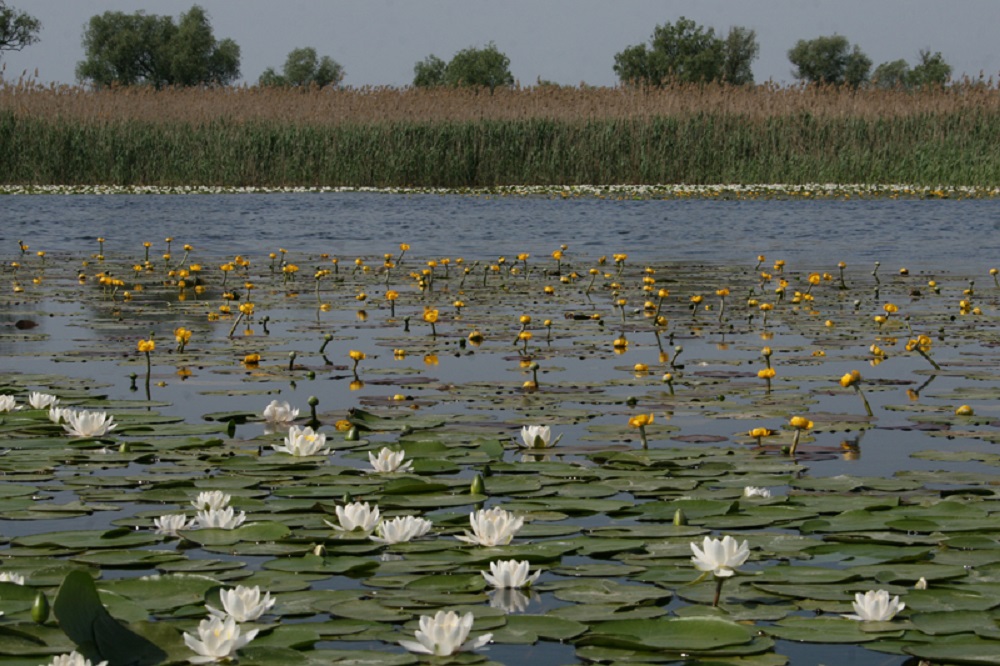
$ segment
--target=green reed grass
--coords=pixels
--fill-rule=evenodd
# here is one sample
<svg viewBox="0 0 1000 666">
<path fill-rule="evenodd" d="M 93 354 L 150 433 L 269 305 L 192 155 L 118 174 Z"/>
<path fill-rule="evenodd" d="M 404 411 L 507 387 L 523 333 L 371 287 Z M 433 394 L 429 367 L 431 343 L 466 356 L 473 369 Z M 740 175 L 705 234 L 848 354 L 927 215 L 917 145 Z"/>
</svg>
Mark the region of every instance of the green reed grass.
<svg viewBox="0 0 1000 666">
<path fill-rule="evenodd" d="M 187 113 L 170 106 L 158 118 L 147 109 L 162 94 L 197 100 L 190 91 L 140 94 L 130 91 L 73 94 L 65 99 L 52 90 L 16 95 L 0 89 L 0 184 L 68 184 L 268 186 L 386 186 L 486 187 L 503 185 L 837 183 L 910 183 L 916 185 L 995 185 L 1000 179 L 1000 106 L 992 89 L 971 100 L 941 91 L 916 94 L 910 107 L 890 90 L 892 104 L 861 100 L 852 108 L 844 90 L 806 101 L 815 91 L 760 90 L 748 103 L 706 98 L 703 110 L 692 107 L 657 113 L 659 101 L 608 97 L 608 111 L 575 118 L 531 98 L 470 98 L 467 93 L 440 91 L 438 102 L 470 103 L 465 115 L 436 112 L 413 90 L 419 104 L 397 91 L 395 111 L 372 116 L 372 108 L 316 107 L 307 113 L 296 105 L 336 103 L 292 92 L 279 99 L 262 97 L 255 102 L 270 109 L 279 102 L 288 106 L 287 120 L 275 111 L 264 113 L 234 91 L 228 107 L 214 97 Z M 588 91 L 577 91 L 571 102 L 584 105 Z M 760 99 L 769 95 L 776 108 L 769 109 Z M 350 104 L 373 103 L 366 98 L 351 98 Z M 509 110 L 523 104 L 521 117 Z M 403 99 L 413 108 L 399 110 Z"/>
</svg>

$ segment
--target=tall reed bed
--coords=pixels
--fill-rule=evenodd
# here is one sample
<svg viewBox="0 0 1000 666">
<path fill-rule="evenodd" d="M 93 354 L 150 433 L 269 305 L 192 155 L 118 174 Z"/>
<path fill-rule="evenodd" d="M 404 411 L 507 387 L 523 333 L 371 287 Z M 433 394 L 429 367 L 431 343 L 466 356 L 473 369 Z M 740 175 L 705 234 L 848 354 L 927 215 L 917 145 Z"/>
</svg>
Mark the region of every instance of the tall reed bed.
<svg viewBox="0 0 1000 666">
<path fill-rule="evenodd" d="M 7 184 L 73 184 L 275 186 L 413 186 L 474 187 L 525 184 L 761 183 L 770 182 L 911 183 L 921 185 L 994 185 L 1000 181 L 1000 91 L 986 84 L 919 92 L 774 87 L 678 86 L 652 90 L 627 88 L 543 88 L 499 90 L 494 94 L 465 90 L 362 89 L 297 91 L 253 88 L 88 90 L 70 87 L 42 87 L 21 83 L 0 86 L 0 182 Z"/>
</svg>

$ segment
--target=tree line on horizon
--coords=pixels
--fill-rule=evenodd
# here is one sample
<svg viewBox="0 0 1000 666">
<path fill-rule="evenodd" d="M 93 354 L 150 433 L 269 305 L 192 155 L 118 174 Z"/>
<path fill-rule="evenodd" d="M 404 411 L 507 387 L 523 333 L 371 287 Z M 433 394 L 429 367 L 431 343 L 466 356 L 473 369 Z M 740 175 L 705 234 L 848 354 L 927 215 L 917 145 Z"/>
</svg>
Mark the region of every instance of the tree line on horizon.
<svg viewBox="0 0 1000 666">
<path fill-rule="evenodd" d="M 196 4 L 175 22 L 173 17 L 134 12 L 109 11 L 91 17 L 84 29 L 83 42 L 86 58 L 76 65 L 77 80 L 98 87 L 147 85 L 157 87 L 208 85 L 230 85 L 240 77 L 240 46 L 231 39 L 216 40 L 207 12 Z M 648 43 L 632 45 L 615 54 L 613 69 L 623 85 L 661 86 L 672 83 L 723 83 L 731 85 L 754 85 L 752 64 L 760 52 L 755 30 L 734 25 L 725 36 L 682 16 L 674 22 L 656 26 Z M 952 71 L 940 52 L 922 49 L 913 67 L 904 59 L 882 63 L 872 70 L 872 60 L 846 37 L 837 34 L 798 40 L 788 53 L 795 78 L 804 83 L 841 86 L 915 89 L 946 86 Z M 414 65 L 413 87 L 460 86 L 490 89 L 515 85 L 508 57 L 491 42 L 484 47 L 468 47 L 458 52 L 447 62 L 432 53 Z M 340 85 L 347 72 L 329 55 L 320 56 L 312 46 L 291 50 L 279 72 L 269 66 L 256 81 L 260 87 L 319 88 Z M 28 13 L 8 6 L 5 0 L 0 0 L 0 51 L 22 49 L 38 41 L 41 23 Z M 539 85 L 556 85 L 539 79 Z"/>
</svg>

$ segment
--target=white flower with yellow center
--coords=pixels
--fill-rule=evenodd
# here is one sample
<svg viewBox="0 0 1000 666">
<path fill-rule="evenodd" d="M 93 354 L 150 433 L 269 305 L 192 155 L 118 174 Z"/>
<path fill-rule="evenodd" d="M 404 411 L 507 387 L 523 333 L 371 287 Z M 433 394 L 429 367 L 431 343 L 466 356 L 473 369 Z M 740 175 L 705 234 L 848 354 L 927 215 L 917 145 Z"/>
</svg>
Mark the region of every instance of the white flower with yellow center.
<svg viewBox="0 0 1000 666">
<path fill-rule="evenodd" d="M 39 392 L 30 392 L 28 395 L 28 402 L 33 409 L 45 409 L 57 405 L 59 402 L 59 398 L 53 395 Z"/>
<path fill-rule="evenodd" d="M 244 523 L 246 519 L 246 514 L 242 511 L 236 515 L 233 507 L 227 507 L 222 509 L 210 509 L 197 512 L 196 521 L 196 525 L 201 528 L 235 529 Z"/>
<path fill-rule="evenodd" d="M 275 425 L 289 425 L 299 416 L 299 409 L 290 407 L 292 406 L 286 401 L 280 402 L 276 400 L 272 400 L 263 411 L 263 418 L 268 424 Z"/>
<path fill-rule="evenodd" d="M 256 620 L 269 610 L 276 603 L 268 591 L 261 597 L 261 590 L 259 586 L 250 587 L 239 585 L 234 588 L 220 591 L 220 600 L 224 609 L 220 610 L 206 604 L 206 608 L 210 614 L 223 620 L 228 616 L 239 622 L 250 622 Z"/>
<path fill-rule="evenodd" d="M 856 593 L 853 605 L 856 614 L 843 615 L 848 619 L 863 621 L 886 622 L 892 620 L 896 614 L 905 608 L 905 603 L 900 602 L 898 595 L 890 599 L 888 591 L 884 590 L 870 590 L 865 593 Z"/>
<path fill-rule="evenodd" d="M 478 649 L 490 641 L 493 634 L 485 634 L 473 640 L 465 641 L 473 625 L 474 617 L 471 612 L 461 616 L 452 611 L 439 611 L 433 616 L 420 616 L 419 628 L 415 633 L 416 641 L 408 640 L 399 640 L 400 645 L 413 652 L 438 656 L 448 656 L 457 651 Z"/>
<path fill-rule="evenodd" d="M 67 433 L 75 437 L 102 437 L 118 426 L 114 422 L 112 417 L 105 412 L 101 411 L 75 410 L 66 410 L 64 428 Z"/>
<path fill-rule="evenodd" d="M 218 490 L 213 491 L 204 491 L 200 492 L 195 500 L 192 500 L 191 505 L 198 510 L 214 510 L 227 508 L 231 499 L 230 495 Z"/>
<path fill-rule="evenodd" d="M 183 639 L 188 648 L 197 654 L 187 660 L 193 664 L 198 664 L 224 660 L 231 658 L 235 652 L 249 643 L 257 634 L 259 630 L 253 629 L 242 636 L 239 626 L 232 617 L 222 618 L 213 616 L 201 621 L 198 627 L 198 638 L 184 631 Z"/>
<path fill-rule="evenodd" d="M 522 561 L 510 560 L 490 561 L 491 574 L 484 571 L 480 572 L 485 579 L 492 587 L 500 589 L 513 589 L 527 587 L 533 584 L 540 577 L 541 571 L 537 571 L 529 576 L 529 564 L 527 560 Z"/>
<path fill-rule="evenodd" d="M 310 427 L 299 428 L 298 426 L 291 426 L 285 439 L 283 445 L 272 445 L 275 451 L 299 457 L 329 454 L 329 448 L 325 447 L 326 439 L 325 434 L 315 431 Z"/>
<path fill-rule="evenodd" d="M 369 460 L 374 472 L 381 473 L 407 472 L 411 470 L 412 466 L 412 461 L 404 461 L 405 455 L 405 451 L 401 450 L 397 451 L 393 451 L 387 447 L 383 447 L 379 452 L 377 456 L 370 452 L 368 453 Z"/>
<path fill-rule="evenodd" d="M 368 537 L 373 541 L 385 544 L 393 544 L 406 542 L 426 534 L 432 528 L 432 521 L 423 518 L 411 516 L 403 516 L 388 520 L 384 520 L 379 523 L 375 535 Z"/>
<path fill-rule="evenodd" d="M 551 433 L 551 428 L 548 426 L 542 426 L 533 425 L 521 427 L 521 445 L 525 448 L 547 448 L 551 446 L 555 446 L 561 438 L 561 435 L 552 442 Z"/>
<path fill-rule="evenodd" d="M 509 544 L 516 533 L 523 525 L 524 517 L 516 517 L 511 513 L 499 507 L 492 508 L 475 511 L 470 514 L 470 524 L 472 532 L 466 531 L 464 535 L 455 536 L 460 540 L 475 545 L 490 547 Z"/>
<path fill-rule="evenodd" d="M 381 520 L 380 512 L 377 506 L 371 508 L 368 503 L 355 502 L 342 506 L 337 506 L 335 510 L 339 521 L 339 525 L 323 520 L 326 524 L 336 531 L 349 532 L 357 530 L 367 534 L 373 531 L 378 525 Z"/>
<path fill-rule="evenodd" d="M 749 558 L 749 548 L 747 540 L 740 544 L 732 537 L 727 535 L 722 539 L 716 539 L 706 536 L 703 541 L 703 545 L 700 550 L 695 543 L 689 544 L 694 555 L 692 561 L 697 569 L 704 572 L 710 572 L 719 578 L 734 576 L 735 568 L 743 564 Z"/>
</svg>

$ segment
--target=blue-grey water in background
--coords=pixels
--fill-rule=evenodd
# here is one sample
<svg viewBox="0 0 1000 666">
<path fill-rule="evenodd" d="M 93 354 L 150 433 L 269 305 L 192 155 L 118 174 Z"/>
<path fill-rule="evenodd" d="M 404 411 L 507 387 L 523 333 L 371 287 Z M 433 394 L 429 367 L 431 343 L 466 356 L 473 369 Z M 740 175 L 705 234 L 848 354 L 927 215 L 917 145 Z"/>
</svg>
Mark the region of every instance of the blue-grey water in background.
<svg viewBox="0 0 1000 666">
<path fill-rule="evenodd" d="M 395 251 L 400 242 L 411 243 L 414 256 L 485 259 L 522 253 L 547 254 L 565 242 L 573 252 L 592 256 L 625 251 L 635 260 L 748 263 L 760 254 L 787 260 L 792 269 L 828 269 L 843 259 L 854 266 L 880 260 L 887 270 L 903 266 L 979 274 L 1000 261 L 1000 202 L 989 200 L 624 200 L 373 193 L 211 194 L 207 195 L 23 195 L 0 197 L 3 254 L 16 250 L 17 239 L 49 252 L 76 251 L 103 235 L 106 253 L 130 252 L 147 240 L 159 247 L 165 235 L 195 246 L 199 252 L 223 255 L 268 252 L 279 248 L 349 257 Z"/>
</svg>

